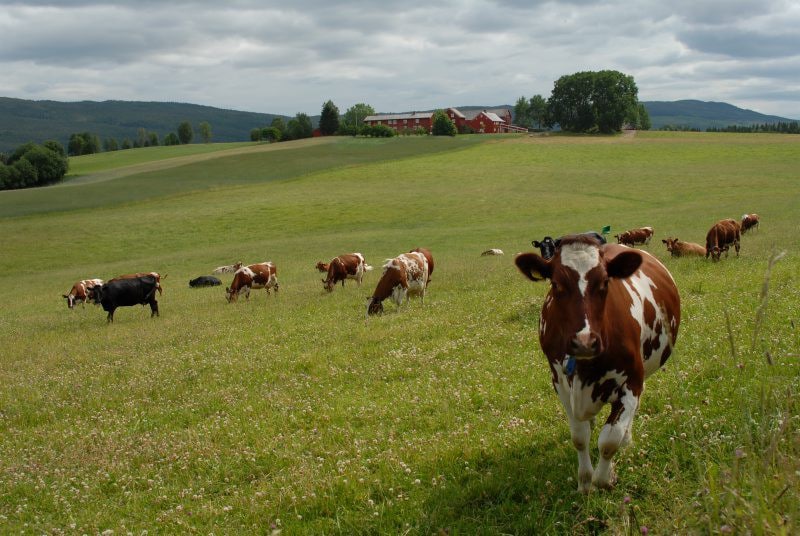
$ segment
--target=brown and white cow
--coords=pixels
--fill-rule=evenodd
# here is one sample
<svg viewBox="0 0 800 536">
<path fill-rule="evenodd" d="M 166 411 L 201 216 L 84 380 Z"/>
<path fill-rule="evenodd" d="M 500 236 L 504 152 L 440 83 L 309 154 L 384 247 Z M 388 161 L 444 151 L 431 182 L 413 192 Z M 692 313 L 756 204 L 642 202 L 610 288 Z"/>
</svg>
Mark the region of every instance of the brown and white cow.
<svg viewBox="0 0 800 536">
<path fill-rule="evenodd" d="M 234 273 L 234 277 L 230 287 L 226 287 L 226 297 L 228 302 L 235 302 L 240 294 L 245 294 L 246 299 L 249 299 L 251 289 L 265 289 L 268 296 L 272 288 L 277 293 L 279 289 L 277 278 L 277 271 L 275 265 L 271 262 L 263 262 L 241 267 Z"/>
<path fill-rule="evenodd" d="M 732 219 L 724 219 L 715 223 L 707 233 L 706 242 L 706 251 L 705 258 L 711 257 L 712 261 L 719 261 L 723 251 L 728 257 L 730 245 L 734 245 L 738 257 L 740 249 L 740 240 L 741 236 L 739 223 Z"/>
<path fill-rule="evenodd" d="M 690 256 L 706 256 L 706 248 L 699 244 L 690 242 L 685 242 L 677 238 L 670 238 L 662 239 L 662 241 L 666 246 L 668 252 L 670 252 L 673 257 Z"/>
<path fill-rule="evenodd" d="M 126 274 L 120 275 L 116 277 L 109 280 L 108 282 L 115 282 L 120 280 L 129 279 L 134 279 L 136 278 L 150 276 L 154 278 L 156 282 L 156 288 L 160 296 L 163 292 L 163 290 L 160 283 L 162 278 L 166 279 L 166 275 L 162 276 L 156 272 L 137 272 L 139 273 Z"/>
<path fill-rule="evenodd" d="M 753 213 L 749 214 L 745 214 L 742 216 L 740 225 L 741 229 L 741 234 L 743 234 L 752 228 L 752 229 L 757 230 L 759 226 L 760 220 L 760 215 Z"/>
<path fill-rule="evenodd" d="M 243 266 L 243 263 L 240 261 L 230 265 L 219 266 L 213 270 L 212 274 L 233 273 L 235 272 Z"/>
<path fill-rule="evenodd" d="M 426 259 L 428 267 L 428 274 L 426 284 L 426 288 L 431 282 L 431 277 L 434 270 L 434 261 L 431 252 L 426 248 L 419 248 L 412 249 L 410 253 L 420 253 L 424 255 Z"/>
<path fill-rule="evenodd" d="M 341 281 L 343 287 L 346 279 L 354 279 L 360 287 L 367 266 L 362 253 L 354 252 L 355 253 L 339 255 L 330 261 L 326 279 L 322 279 L 323 285 L 325 290 L 332 292 L 336 284 Z"/>
<path fill-rule="evenodd" d="M 516 265 L 525 276 L 534 281 L 550 279 L 551 287 L 542 307 L 539 329 L 540 345 L 549 362 L 553 385 L 568 417 L 572 441 L 578 455 L 578 490 L 587 494 L 593 484 L 600 488 L 610 488 L 615 482 L 613 458 L 619 448 L 629 443 L 632 437 L 632 425 L 646 378 L 661 367 L 669 357 L 677 336 L 680 320 L 680 298 L 673 278 L 664 266 L 651 254 L 615 244 L 602 245 L 590 237 L 574 235 L 563 239 L 554 257 L 549 261 L 534 253 L 522 253 L 515 258 Z M 599 435 L 598 444 L 600 454 L 597 467 L 593 469 L 589 449 L 591 422 L 605 404 L 611 404 L 610 413 Z"/>
<path fill-rule="evenodd" d="M 617 235 L 614 235 L 618 244 L 633 246 L 638 245 L 649 244 L 649 243 L 654 233 L 653 227 L 646 226 L 641 228 L 629 230 Z"/>
<path fill-rule="evenodd" d="M 415 251 L 404 253 L 393 259 L 389 259 L 383 267 L 383 273 L 372 296 L 368 298 L 367 315 L 383 314 L 383 301 L 389 297 L 399 307 L 410 296 L 419 296 L 423 303 L 431 269 L 426 257 L 422 252 Z"/>
<path fill-rule="evenodd" d="M 95 278 L 96 279 L 87 279 L 76 282 L 68 294 L 62 295 L 67 301 L 68 308 L 73 309 L 75 305 L 79 303 L 83 304 L 91 299 L 91 292 L 94 287 L 103 285 L 103 280 Z"/>
<path fill-rule="evenodd" d="M 329 269 L 329 263 L 324 263 L 320 260 L 315 266 L 318 271 L 322 273 L 327 273 Z"/>
</svg>

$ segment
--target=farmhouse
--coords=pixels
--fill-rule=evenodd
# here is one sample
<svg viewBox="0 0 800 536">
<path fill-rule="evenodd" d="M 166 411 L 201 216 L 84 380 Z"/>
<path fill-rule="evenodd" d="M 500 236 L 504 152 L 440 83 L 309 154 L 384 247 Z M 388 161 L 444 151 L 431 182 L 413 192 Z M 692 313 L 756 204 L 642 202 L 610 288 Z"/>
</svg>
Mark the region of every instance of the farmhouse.
<svg viewBox="0 0 800 536">
<path fill-rule="evenodd" d="M 505 108 L 486 110 L 477 110 L 462 112 L 455 108 L 449 108 L 444 111 L 460 132 L 491 133 L 528 132 L 526 128 L 517 126 L 512 124 L 511 111 Z M 430 132 L 432 125 L 433 112 L 411 112 L 398 114 L 379 114 L 366 117 L 363 122 L 368 126 L 382 124 L 399 131 L 421 127 Z"/>
</svg>

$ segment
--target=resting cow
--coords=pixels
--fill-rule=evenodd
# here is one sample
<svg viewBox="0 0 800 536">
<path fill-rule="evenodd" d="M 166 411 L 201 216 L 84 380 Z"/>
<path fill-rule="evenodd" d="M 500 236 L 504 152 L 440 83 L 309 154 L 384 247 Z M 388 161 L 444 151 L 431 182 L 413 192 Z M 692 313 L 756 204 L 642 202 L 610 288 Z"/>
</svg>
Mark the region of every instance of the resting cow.
<svg viewBox="0 0 800 536">
<path fill-rule="evenodd" d="M 730 245 L 733 245 L 738 257 L 740 249 L 740 228 L 739 223 L 732 219 L 724 219 L 715 223 L 707 233 L 706 242 L 706 249 L 705 258 L 711 257 L 712 261 L 719 261 L 723 251 L 728 257 Z"/>
<path fill-rule="evenodd" d="M 199 287 L 204 287 L 217 286 L 221 285 L 221 280 L 215 277 L 211 276 L 200 276 L 196 278 L 189 281 L 189 286 L 194 288 Z"/>
<path fill-rule="evenodd" d="M 757 230 L 759 226 L 760 220 L 760 215 L 753 213 L 751 214 L 744 214 L 742 217 L 740 227 L 741 225 L 741 234 L 743 234 L 752 228 L 752 229 Z"/>
<path fill-rule="evenodd" d="M 229 303 L 237 301 L 239 295 L 244 293 L 246 298 L 249 299 L 251 289 L 265 289 L 268 296 L 272 288 L 277 293 L 279 289 L 276 267 L 272 262 L 264 262 L 241 267 L 234 274 L 234 278 L 230 287 L 226 287 L 226 298 Z"/>
<path fill-rule="evenodd" d="M 107 322 L 113 322 L 114 312 L 118 307 L 149 304 L 151 308 L 151 316 L 159 316 L 158 304 L 156 300 L 155 295 L 158 285 L 156 278 L 150 275 L 137 277 L 112 280 L 101 286 L 95 286 L 93 290 L 93 298 L 95 302 L 100 304 L 107 313 Z"/>
<path fill-rule="evenodd" d="M 425 255 L 417 251 L 404 253 L 393 259 L 389 259 L 383 267 L 383 273 L 372 296 L 368 298 L 367 315 L 383 314 L 383 301 L 388 298 L 392 299 L 398 307 L 411 295 L 420 296 L 423 303 L 430 272 L 432 271 Z"/>
<path fill-rule="evenodd" d="M 361 253 L 356 252 L 354 253 L 340 255 L 332 259 L 328 265 L 327 278 L 322 280 L 324 288 L 327 292 L 333 292 L 336 283 L 341 282 L 343 287 L 346 279 L 354 279 L 360 287 L 367 266 Z"/>
<path fill-rule="evenodd" d="M 229 265 L 220 266 L 216 268 L 212 271 L 213 274 L 232 273 L 236 272 L 240 268 L 244 265 L 240 260 L 239 262 Z"/>
<path fill-rule="evenodd" d="M 540 250 L 541 256 L 545 259 L 549 259 L 553 257 L 557 248 L 559 247 L 563 237 L 560 237 L 554 240 L 551 236 L 546 236 L 540 241 L 534 240 L 530 243 L 535 247 Z M 602 244 L 606 243 L 605 237 L 601 234 L 594 231 L 589 231 L 582 233 L 579 235 L 591 237 L 597 240 Z"/>
<path fill-rule="evenodd" d="M 62 295 L 67 301 L 68 308 L 73 309 L 76 304 L 85 304 L 85 302 L 90 300 L 92 296 L 92 291 L 95 286 L 100 286 L 103 284 L 103 280 L 94 278 L 96 279 L 87 279 L 76 282 L 68 294 Z"/>
<path fill-rule="evenodd" d="M 500 256 L 504 255 L 504 253 L 501 249 L 495 248 L 491 248 L 493 249 L 486 250 L 482 252 L 480 256 Z"/>
<path fill-rule="evenodd" d="M 669 238 L 661 240 L 666 246 L 668 252 L 670 252 L 673 257 L 690 256 L 706 256 L 706 248 L 699 244 L 690 242 L 684 242 L 677 238 L 673 238 Z"/>
<path fill-rule="evenodd" d="M 670 355 L 677 336 L 680 319 L 680 298 L 673 278 L 664 266 L 650 254 L 614 244 L 604 245 L 586 236 L 563 237 L 561 246 L 552 259 L 546 260 L 533 252 L 517 255 L 515 262 L 520 271 L 531 280 L 551 279 L 551 287 L 544 301 L 540 317 L 539 332 L 540 345 L 549 362 L 553 385 L 568 417 L 572 441 L 578 455 L 578 490 L 587 494 L 593 484 L 601 488 L 610 488 L 615 482 L 613 458 L 619 448 L 629 443 L 632 437 L 632 425 L 646 378 L 663 365 Z M 610 413 L 599 435 L 598 444 L 600 456 L 594 470 L 589 451 L 591 422 L 605 404 L 611 404 Z"/>
<path fill-rule="evenodd" d="M 614 235 L 617 240 L 617 243 L 620 244 L 632 246 L 649 244 L 654 232 L 653 228 L 648 226 L 636 229 L 629 230 L 617 235 Z"/>
</svg>

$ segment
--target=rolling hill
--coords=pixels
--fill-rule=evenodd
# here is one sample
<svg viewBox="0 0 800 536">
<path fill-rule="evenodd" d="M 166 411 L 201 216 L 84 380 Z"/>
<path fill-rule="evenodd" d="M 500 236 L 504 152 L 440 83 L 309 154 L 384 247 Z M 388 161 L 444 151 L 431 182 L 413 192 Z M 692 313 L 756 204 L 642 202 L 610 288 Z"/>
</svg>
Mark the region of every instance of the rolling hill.
<svg viewBox="0 0 800 536">
<path fill-rule="evenodd" d="M 290 118 L 280 115 L 231 110 L 186 103 L 125 101 L 87 101 L 75 102 L 37 101 L 0 97 L 0 152 L 8 152 L 29 141 L 42 142 L 48 139 L 56 139 L 66 145 L 70 135 L 79 132 L 90 132 L 102 139 L 115 138 L 120 142 L 125 139 L 135 140 L 139 127 L 158 134 L 161 140 L 168 132 L 175 132 L 179 123 L 189 121 L 196 129 L 201 122 L 206 121 L 212 126 L 213 142 L 231 142 L 248 141 L 251 128 L 269 125 L 274 117 Z M 725 103 L 690 100 L 673 101 L 643 101 L 650 116 L 653 129 L 660 129 L 667 124 L 699 130 L 715 127 L 783 122 L 794 120 L 743 109 Z M 493 106 L 457 106 L 461 110 L 508 107 L 513 110 L 511 105 Z M 310 117 L 315 126 L 319 115 Z"/>
</svg>

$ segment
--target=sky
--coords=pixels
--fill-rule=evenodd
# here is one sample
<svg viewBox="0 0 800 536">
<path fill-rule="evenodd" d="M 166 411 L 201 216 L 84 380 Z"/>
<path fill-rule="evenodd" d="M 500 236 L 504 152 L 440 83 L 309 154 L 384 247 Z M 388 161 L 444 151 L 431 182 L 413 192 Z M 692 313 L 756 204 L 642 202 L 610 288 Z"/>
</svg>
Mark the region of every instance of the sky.
<svg viewBox="0 0 800 536">
<path fill-rule="evenodd" d="M 763 113 L 800 120 L 800 0 L 443 0 L 241 0 L 223 1 L 145 0 L 112 2 L 85 0 L 0 2 L 0 96 L 26 99 L 66 101 L 103 100 L 182 102 L 239 110 L 292 116 L 300 112 L 315 116 L 329 99 L 343 112 L 356 103 L 367 103 L 379 112 L 399 112 L 472 105 L 489 106 L 515 103 L 519 97 L 549 96 L 558 77 L 582 71 L 616 70 L 634 77 L 641 101 L 693 99 L 724 102 Z"/>
</svg>

